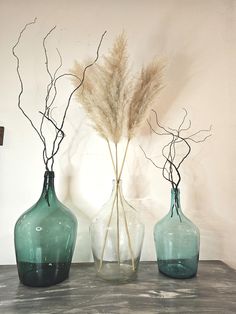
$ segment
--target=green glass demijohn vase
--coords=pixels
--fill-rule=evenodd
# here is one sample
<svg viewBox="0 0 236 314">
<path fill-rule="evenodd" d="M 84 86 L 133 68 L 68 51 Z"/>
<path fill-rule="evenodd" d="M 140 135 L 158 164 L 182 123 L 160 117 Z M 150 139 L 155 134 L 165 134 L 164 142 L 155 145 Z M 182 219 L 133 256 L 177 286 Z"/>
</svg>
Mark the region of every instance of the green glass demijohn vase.
<svg viewBox="0 0 236 314">
<path fill-rule="evenodd" d="M 54 171 L 46 171 L 44 177 L 43 191 L 37 203 L 24 213 L 21 216 L 16 223 L 14 233 L 15 249 L 19 278 L 22 283 L 29 286 L 42 287 L 56 284 L 68 278 L 72 258 L 76 241 L 77 227 L 77 220 L 70 210 L 63 205 L 57 198 L 54 188 Z"/>
<path fill-rule="evenodd" d="M 198 266 L 200 241 L 200 234 L 199 229 L 182 213 L 180 202 L 180 193 L 179 189 L 171 189 L 171 205 L 169 213 L 154 226 L 154 237 L 156 248 L 157 260 L 159 271 L 168 276 L 174 278 L 190 278 L 196 275 Z"/>
<path fill-rule="evenodd" d="M 123 283 L 136 279 L 144 236 L 144 224 L 139 220 L 138 213 L 124 198 L 120 179 L 119 181 L 114 180 L 112 193 L 109 200 L 102 208 L 100 212 L 93 221 L 90 227 L 90 232 L 92 249 L 97 276 L 105 280 L 117 283 Z"/>
</svg>

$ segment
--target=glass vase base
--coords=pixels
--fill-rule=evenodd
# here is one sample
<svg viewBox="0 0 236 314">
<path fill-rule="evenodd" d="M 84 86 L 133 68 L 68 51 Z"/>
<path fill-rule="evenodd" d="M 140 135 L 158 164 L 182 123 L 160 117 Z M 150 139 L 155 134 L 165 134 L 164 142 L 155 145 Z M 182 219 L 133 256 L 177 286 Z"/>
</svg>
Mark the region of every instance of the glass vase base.
<svg viewBox="0 0 236 314">
<path fill-rule="evenodd" d="M 158 267 L 160 272 L 165 275 L 169 277 L 180 279 L 184 279 L 191 278 L 195 276 L 197 272 L 198 260 L 198 258 L 192 258 L 190 259 L 182 259 L 162 260 L 158 260 Z"/>
<path fill-rule="evenodd" d="M 133 268 L 131 261 L 130 260 L 130 264 L 126 263 L 122 263 L 118 264 L 118 262 L 109 262 L 103 261 L 101 265 L 100 266 L 100 261 L 96 263 L 97 275 L 98 276 L 103 279 L 109 281 L 116 283 L 125 283 L 129 281 L 135 280 L 137 276 L 137 270 L 134 266 Z"/>
<path fill-rule="evenodd" d="M 21 283 L 27 286 L 38 287 L 44 287 L 54 285 L 63 281 L 68 278 L 69 274 L 70 267 L 70 263 L 35 263 L 23 262 L 19 262 L 17 266 L 18 266 L 18 270 L 19 276 Z"/>
</svg>

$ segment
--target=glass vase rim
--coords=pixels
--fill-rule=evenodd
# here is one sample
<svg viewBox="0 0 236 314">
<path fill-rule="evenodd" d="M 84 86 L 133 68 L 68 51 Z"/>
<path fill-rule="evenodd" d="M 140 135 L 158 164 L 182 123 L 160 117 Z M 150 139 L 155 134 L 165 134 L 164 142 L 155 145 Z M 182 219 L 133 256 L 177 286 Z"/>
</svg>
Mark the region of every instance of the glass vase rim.
<svg viewBox="0 0 236 314">
<path fill-rule="evenodd" d="M 44 173 L 44 177 L 47 178 L 45 177 L 54 178 L 55 176 L 55 172 L 50 170 L 46 170 Z"/>
<path fill-rule="evenodd" d="M 176 193 L 176 191 L 179 195 L 180 193 L 180 188 L 173 188 L 173 186 L 171 189 L 171 193 Z"/>
</svg>

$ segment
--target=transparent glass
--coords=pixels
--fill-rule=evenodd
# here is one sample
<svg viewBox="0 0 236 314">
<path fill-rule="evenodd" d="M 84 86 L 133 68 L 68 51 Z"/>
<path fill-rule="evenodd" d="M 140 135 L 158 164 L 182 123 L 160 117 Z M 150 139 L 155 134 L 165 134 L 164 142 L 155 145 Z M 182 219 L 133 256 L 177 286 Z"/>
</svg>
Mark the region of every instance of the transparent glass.
<svg viewBox="0 0 236 314">
<path fill-rule="evenodd" d="M 113 190 L 109 200 L 103 207 L 99 215 L 94 220 L 90 227 L 91 242 L 96 272 L 98 276 L 106 280 L 118 282 L 124 282 L 132 280 L 136 278 L 143 242 L 144 232 L 144 224 L 139 221 L 137 211 L 131 206 L 127 202 L 124 198 L 121 186 L 121 182 L 113 181 Z"/>
<path fill-rule="evenodd" d="M 54 172 L 50 171 L 46 171 L 44 177 L 43 191 L 37 203 L 24 213 L 21 216 L 16 223 L 14 233 L 15 245 L 15 249 L 19 278 L 24 285 L 40 287 L 54 285 L 64 280 L 68 277 L 76 240 L 77 228 L 77 220 L 70 210 L 63 205 L 57 198 L 54 188 Z"/>
<path fill-rule="evenodd" d="M 180 191 L 172 189 L 171 194 L 171 207 L 169 213 L 154 226 L 154 237 L 156 248 L 157 260 L 159 271 L 167 276 L 175 278 L 190 278 L 196 275 L 198 266 L 200 241 L 200 234 L 199 229 L 182 213 L 180 202 Z"/>
</svg>

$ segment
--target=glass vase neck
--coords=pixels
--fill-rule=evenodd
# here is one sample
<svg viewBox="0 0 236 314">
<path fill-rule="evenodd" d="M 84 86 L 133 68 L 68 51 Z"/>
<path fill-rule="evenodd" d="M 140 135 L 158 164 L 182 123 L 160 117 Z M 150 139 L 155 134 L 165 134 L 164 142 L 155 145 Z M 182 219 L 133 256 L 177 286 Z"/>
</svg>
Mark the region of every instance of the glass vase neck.
<svg viewBox="0 0 236 314">
<path fill-rule="evenodd" d="M 171 201 L 170 212 L 171 216 L 179 215 L 182 214 L 180 199 L 180 191 L 177 187 L 177 190 L 176 188 L 172 188 L 171 191 Z"/>
<path fill-rule="evenodd" d="M 54 171 L 45 171 L 44 176 L 43 190 L 42 191 L 41 198 L 45 198 L 45 199 L 50 207 L 50 200 L 57 199 L 55 192 L 54 183 L 54 178 L 55 176 Z"/>
</svg>

